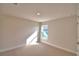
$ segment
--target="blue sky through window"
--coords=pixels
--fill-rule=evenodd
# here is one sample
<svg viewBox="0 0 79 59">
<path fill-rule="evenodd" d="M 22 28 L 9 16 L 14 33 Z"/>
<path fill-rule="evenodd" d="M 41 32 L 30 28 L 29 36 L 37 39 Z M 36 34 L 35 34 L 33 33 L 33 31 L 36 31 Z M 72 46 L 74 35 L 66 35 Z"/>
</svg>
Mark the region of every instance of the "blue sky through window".
<svg viewBox="0 0 79 59">
<path fill-rule="evenodd" d="M 41 39 L 46 40 L 48 39 L 48 25 L 42 25 L 41 28 Z"/>
</svg>

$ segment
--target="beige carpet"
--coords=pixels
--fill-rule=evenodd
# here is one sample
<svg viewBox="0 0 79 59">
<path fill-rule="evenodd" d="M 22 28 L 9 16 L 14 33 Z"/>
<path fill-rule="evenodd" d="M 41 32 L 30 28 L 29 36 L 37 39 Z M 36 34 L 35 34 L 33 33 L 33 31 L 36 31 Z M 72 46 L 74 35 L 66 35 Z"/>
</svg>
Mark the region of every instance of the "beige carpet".
<svg viewBox="0 0 79 59">
<path fill-rule="evenodd" d="M 1 56 L 75 56 L 75 54 L 71 53 L 58 49 L 54 47 L 49 46 L 45 44 L 38 44 L 40 45 L 29 46 L 25 46 L 20 48 L 14 49 L 10 51 L 0 53 Z"/>
</svg>

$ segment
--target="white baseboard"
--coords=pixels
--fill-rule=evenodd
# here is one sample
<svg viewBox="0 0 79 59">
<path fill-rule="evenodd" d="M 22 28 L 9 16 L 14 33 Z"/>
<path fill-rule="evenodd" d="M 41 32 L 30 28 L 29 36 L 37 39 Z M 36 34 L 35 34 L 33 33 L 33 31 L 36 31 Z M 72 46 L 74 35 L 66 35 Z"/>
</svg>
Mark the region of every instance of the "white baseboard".
<svg viewBox="0 0 79 59">
<path fill-rule="evenodd" d="M 68 52 L 76 54 L 78 53 L 75 51 L 73 51 L 69 49 L 61 47 L 57 45 L 53 44 L 50 43 L 45 41 L 40 41 L 43 43 L 49 45 L 53 47 L 55 47 L 59 49 L 61 49 Z"/>
<path fill-rule="evenodd" d="M 25 44 L 20 44 L 22 45 L 19 45 L 12 47 L 4 49 L 0 49 L 0 52 L 3 52 L 8 51 L 14 49 L 25 46 Z"/>
</svg>

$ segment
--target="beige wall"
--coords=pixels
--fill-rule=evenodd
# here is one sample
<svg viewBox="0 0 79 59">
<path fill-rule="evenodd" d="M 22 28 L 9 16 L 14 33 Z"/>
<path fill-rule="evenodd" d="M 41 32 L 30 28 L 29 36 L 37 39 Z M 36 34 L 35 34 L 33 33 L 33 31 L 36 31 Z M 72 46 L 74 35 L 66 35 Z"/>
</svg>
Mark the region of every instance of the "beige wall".
<svg viewBox="0 0 79 59">
<path fill-rule="evenodd" d="M 79 42 L 79 3 L 77 6 L 77 17 L 78 15 L 77 20 L 78 24 L 77 25 L 77 42 Z M 79 44 L 77 44 L 77 54 L 79 57 Z"/>
<path fill-rule="evenodd" d="M 11 16 L 2 15 L 2 17 L 0 14 L 0 50 L 2 50 L 10 48 L 15 47 L 19 45 L 25 44 L 27 38 L 34 32 L 35 28 L 35 26 L 38 26 L 38 23 L 32 21 L 19 18 Z"/>
<path fill-rule="evenodd" d="M 76 33 L 77 29 L 77 28 L 76 24 L 77 26 L 75 17 L 67 17 L 59 19 L 46 22 L 42 23 L 45 24 L 49 25 L 48 26 L 48 42 L 56 45 L 70 50 L 72 51 L 76 51 L 76 44 L 77 40 L 76 35 L 77 37 L 77 31 Z"/>
<path fill-rule="evenodd" d="M 77 39 L 79 43 L 79 5 L 78 3 L 77 10 L 77 14 L 78 18 L 77 16 L 78 25 L 77 23 L 78 29 L 77 27 L 78 33 L 77 31 L 78 35 L 77 34 L 78 37 Z"/>
<path fill-rule="evenodd" d="M 77 27 L 77 35 L 78 33 L 77 38 L 77 42 L 79 42 L 79 18 L 77 18 L 78 22 Z"/>
</svg>

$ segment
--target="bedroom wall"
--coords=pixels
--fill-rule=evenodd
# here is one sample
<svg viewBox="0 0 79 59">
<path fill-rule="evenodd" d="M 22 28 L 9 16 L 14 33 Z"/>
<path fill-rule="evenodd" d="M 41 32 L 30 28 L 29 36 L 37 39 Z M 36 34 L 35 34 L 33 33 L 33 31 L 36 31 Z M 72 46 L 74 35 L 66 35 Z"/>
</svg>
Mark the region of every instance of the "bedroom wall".
<svg viewBox="0 0 79 59">
<path fill-rule="evenodd" d="M 17 17 L 5 15 L 0 15 L 0 49 L 1 51 L 6 50 L 11 48 L 20 46 L 25 44 L 26 43 L 26 39 L 35 31 L 35 27 L 38 26 L 38 23 L 25 19 L 22 19 Z"/>
<path fill-rule="evenodd" d="M 74 16 L 69 16 L 71 17 L 66 17 L 59 19 L 54 20 L 42 23 L 44 26 L 45 24 L 48 25 L 48 38 L 47 42 L 51 43 L 52 44 L 56 45 L 65 49 L 67 49 L 71 51 L 76 51 L 76 47 L 77 37 L 77 22 Z"/>
</svg>

